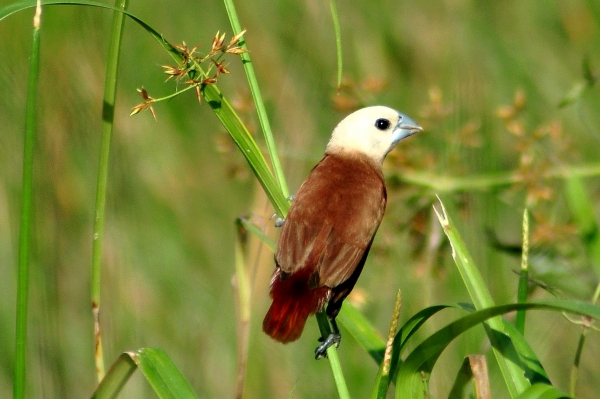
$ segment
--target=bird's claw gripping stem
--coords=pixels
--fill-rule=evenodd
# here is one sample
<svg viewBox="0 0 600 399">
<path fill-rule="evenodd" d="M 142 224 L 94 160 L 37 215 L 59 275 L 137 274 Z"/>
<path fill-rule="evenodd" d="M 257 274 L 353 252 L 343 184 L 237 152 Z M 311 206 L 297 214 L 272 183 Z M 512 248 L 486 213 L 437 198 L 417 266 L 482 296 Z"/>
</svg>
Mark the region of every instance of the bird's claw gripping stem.
<svg viewBox="0 0 600 399">
<path fill-rule="evenodd" d="M 334 345 L 337 349 L 341 341 L 341 334 L 338 332 L 332 332 L 326 338 L 321 337 L 318 342 L 322 342 L 315 350 L 315 359 L 319 359 L 327 356 L 326 352 L 328 348 Z"/>
</svg>

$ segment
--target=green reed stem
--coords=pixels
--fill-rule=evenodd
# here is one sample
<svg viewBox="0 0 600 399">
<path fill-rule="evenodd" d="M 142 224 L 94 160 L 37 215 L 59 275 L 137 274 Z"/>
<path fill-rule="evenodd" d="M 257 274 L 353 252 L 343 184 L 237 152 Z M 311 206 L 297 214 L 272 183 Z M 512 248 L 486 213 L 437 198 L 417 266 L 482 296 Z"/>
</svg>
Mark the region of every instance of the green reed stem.
<svg viewBox="0 0 600 399">
<path fill-rule="evenodd" d="M 101 272 L 101 258 L 104 233 L 105 209 L 110 148 L 110 144 L 114 125 L 114 116 L 119 55 L 122 39 L 122 34 L 125 17 L 122 12 L 114 12 L 113 17 L 109 47 L 104 88 L 101 142 L 96 190 L 95 213 L 93 233 L 92 262 L 91 296 L 92 310 L 94 321 L 94 356 L 98 383 L 102 380 L 105 373 L 100 326 Z M 126 10 L 128 4 L 128 0 L 115 0 L 115 8 Z"/>
<path fill-rule="evenodd" d="M 33 173 L 34 144 L 36 139 L 36 99 L 39 76 L 40 30 L 42 9 L 41 2 L 38 0 L 33 21 L 33 37 L 29 68 L 29 75 L 27 92 L 26 118 L 24 144 L 22 186 L 18 262 L 17 301 L 16 308 L 16 327 L 15 360 L 13 395 L 15 399 L 25 398 L 26 376 L 27 322 L 30 257 L 30 248 L 32 221 Z"/>
</svg>

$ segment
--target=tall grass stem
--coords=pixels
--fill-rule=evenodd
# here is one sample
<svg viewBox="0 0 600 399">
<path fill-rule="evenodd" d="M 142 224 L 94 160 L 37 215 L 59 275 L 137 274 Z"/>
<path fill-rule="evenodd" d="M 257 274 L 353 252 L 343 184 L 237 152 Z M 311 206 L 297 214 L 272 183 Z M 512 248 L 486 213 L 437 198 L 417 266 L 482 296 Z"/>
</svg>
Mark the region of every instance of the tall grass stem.
<svg viewBox="0 0 600 399">
<path fill-rule="evenodd" d="M 289 198 L 289 191 L 283 170 L 281 162 L 279 158 L 272 131 L 264 103 L 250 56 L 249 52 L 241 53 L 241 58 L 253 99 L 256 107 L 259 120 L 267 147 L 271 163 L 276 180 L 284 196 Z M 238 18 L 236 10 L 232 0 L 223 0 L 234 34 L 241 32 L 242 28 Z M 239 43 L 239 46 L 247 50 L 246 40 L 242 39 Z"/>
<path fill-rule="evenodd" d="M 101 141 L 97 179 L 92 251 L 91 301 L 94 324 L 94 354 L 98 383 L 103 379 L 105 373 L 100 324 L 101 278 L 101 271 L 102 249 L 104 233 L 105 210 L 110 150 L 110 146 L 114 125 L 114 117 L 119 56 L 125 17 L 122 12 L 114 12 L 112 24 L 105 78 L 102 117 L 102 126 Z M 115 0 L 115 8 L 126 10 L 129 0 Z"/>
<path fill-rule="evenodd" d="M 30 257 L 30 249 L 32 222 L 33 180 L 34 147 L 36 139 L 36 101 L 39 76 L 40 32 L 42 10 L 41 1 L 38 0 L 33 21 L 33 36 L 29 68 L 29 76 L 28 80 L 23 162 L 20 225 L 18 259 L 18 278 L 17 287 L 16 320 L 15 364 L 14 375 L 13 398 L 20 399 L 25 397 L 26 375 L 27 324 Z"/>
</svg>

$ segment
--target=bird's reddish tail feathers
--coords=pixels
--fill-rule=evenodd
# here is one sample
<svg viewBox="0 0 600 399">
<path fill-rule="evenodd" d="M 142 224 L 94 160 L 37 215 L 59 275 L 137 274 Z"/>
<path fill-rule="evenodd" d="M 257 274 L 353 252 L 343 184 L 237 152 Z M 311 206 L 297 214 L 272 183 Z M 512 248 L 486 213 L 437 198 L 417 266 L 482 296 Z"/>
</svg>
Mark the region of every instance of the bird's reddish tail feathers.
<svg viewBox="0 0 600 399">
<path fill-rule="evenodd" d="M 308 317 L 321 309 L 328 298 L 330 289 L 327 287 L 322 287 L 310 289 L 308 285 L 308 274 L 300 272 L 294 273 L 288 278 L 282 281 L 279 276 L 275 276 L 271 287 L 271 295 L 273 302 L 266 315 L 263 322 L 263 331 L 277 341 L 284 343 L 295 341 L 301 336 L 304 326 Z"/>
</svg>

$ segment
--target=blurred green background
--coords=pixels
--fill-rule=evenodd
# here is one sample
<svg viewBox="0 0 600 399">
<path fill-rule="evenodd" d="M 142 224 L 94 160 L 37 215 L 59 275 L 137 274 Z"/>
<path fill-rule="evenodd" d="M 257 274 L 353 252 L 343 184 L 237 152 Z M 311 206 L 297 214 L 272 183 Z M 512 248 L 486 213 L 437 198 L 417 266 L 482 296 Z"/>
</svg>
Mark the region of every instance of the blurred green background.
<svg viewBox="0 0 600 399">
<path fill-rule="evenodd" d="M 236 1 L 271 120 L 292 193 L 321 156 L 334 125 L 356 106 L 383 104 L 402 110 L 423 125 L 427 131 L 400 144 L 385 165 L 390 178 L 388 210 L 370 258 L 352 299 L 385 337 L 397 288 L 403 290 L 403 320 L 428 305 L 469 300 L 430 208 L 436 193 L 441 195 L 462 232 L 498 304 L 515 301 L 519 258 L 493 247 L 494 238 L 507 245 L 520 245 L 522 213 L 527 200 L 532 207 L 533 275 L 563 297 L 589 300 L 599 277 L 584 251 L 565 202 L 562 179 L 544 180 L 546 172 L 575 165 L 597 165 L 600 145 L 600 94 L 596 87 L 585 89 L 573 104 L 559 110 L 558 105 L 575 84 L 585 81 L 582 66 L 587 56 L 592 69 L 600 69 L 600 4 L 593 0 L 548 1 L 514 0 L 489 2 L 462 0 L 338 2 L 344 54 L 344 86 L 337 97 L 334 31 L 328 1 Z M 141 101 L 135 90 L 143 86 L 155 98 L 176 90 L 159 67 L 173 62 L 154 39 L 127 20 L 121 58 L 115 128 L 112 142 L 102 283 L 102 326 L 107 366 L 122 352 L 148 346 L 162 347 L 175 361 L 201 398 L 234 397 L 236 372 L 236 311 L 231 280 L 234 273 L 235 217 L 248 216 L 274 238 L 270 207 L 245 164 L 209 107 L 190 93 L 156 105 L 157 122 L 147 112 L 129 118 L 130 108 Z M 44 8 L 35 171 L 34 241 L 32 260 L 28 357 L 29 397 L 80 398 L 90 396 L 95 387 L 92 319 L 89 296 L 94 196 L 99 148 L 103 85 L 111 12 L 88 7 L 56 6 Z M 26 82 L 33 10 L 0 21 L 0 271 L 0 398 L 11 395 L 14 357 L 16 270 Z M 254 241 L 249 256 L 253 282 L 249 351 L 244 397 L 311 398 L 336 397 L 328 362 L 312 359 L 319 329 L 310 319 L 302 338 L 294 344 L 278 345 L 261 332 L 261 321 L 269 304 L 268 285 L 273 266 L 270 250 Z M 219 1 L 147 1 L 130 3 L 130 10 L 174 43 L 201 44 L 200 51 L 207 51 L 216 31 L 231 33 L 224 7 Z M 555 313 L 529 313 L 526 334 L 556 386 L 568 392 L 569 372 L 581 328 Z M 490 351 L 480 328 L 464 335 L 445 352 L 432 375 L 432 396 L 446 396 L 464 355 Z M 346 333 L 339 352 L 352 397 L 367 397 L 378 367 Z M 251 127 L 258 126 L 239 59 L 229 57 L 230 75 L 222 77 L 218 85 Z M 444 191 L 426 187 L 433 181 L 418 174 L 454 179 L 489 178 L 509 171 L 523 177 L 524 184 Z M 596 359 L 600 342 L 593 333 L 585 348 L 580 375 L 579 397 L 594 398 L 600 389 L 600 368 Z M 140 376 L 135 375 L 122 397 L 148 397 L 152 393 Z M 495 398 L 506 396 L 498 371 L 490 358 L 490 378 Z M 583 180 L 598 213 L 599 179 L 595 175 Z M 433 320 L 423 331 L 430 333 L 458 315 L 449 313 Z M 550 296 L 539 288 L 532 291 L 533 298 Z M 402 175 L 413 176 L 411 185 L 403 182 Z"/>
</svg>

